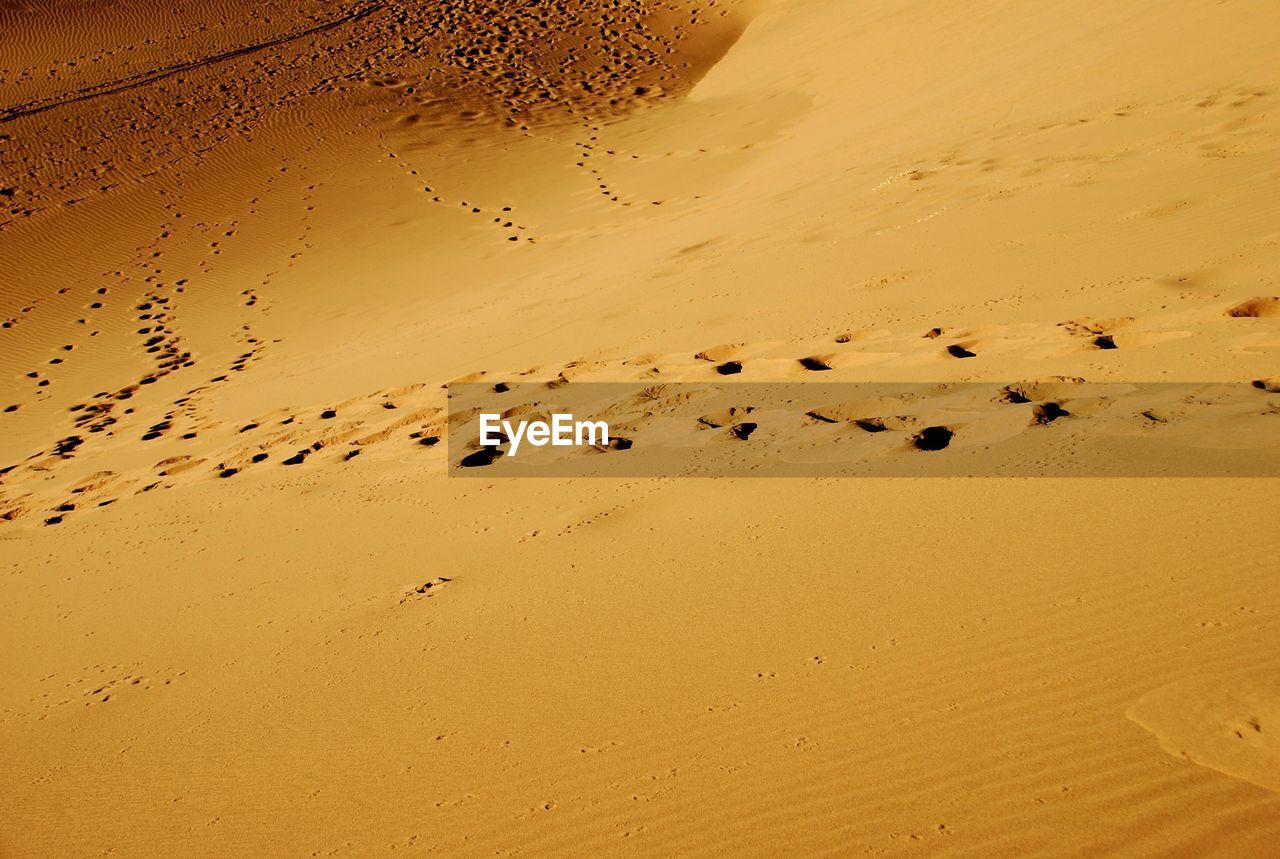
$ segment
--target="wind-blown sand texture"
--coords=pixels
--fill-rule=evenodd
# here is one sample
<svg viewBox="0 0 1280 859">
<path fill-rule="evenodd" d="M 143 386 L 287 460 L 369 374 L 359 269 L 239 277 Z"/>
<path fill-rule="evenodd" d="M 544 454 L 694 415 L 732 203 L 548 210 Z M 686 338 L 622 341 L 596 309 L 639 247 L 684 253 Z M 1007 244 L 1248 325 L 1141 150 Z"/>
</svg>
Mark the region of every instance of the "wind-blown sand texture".
<svg viewBox="0 0 1280 859">
<path fill-rule="evenodd" d="M 806 0 L 363 0 L 11 0 L 0 16 L 0 855 L 659 855 L 1274 856 L 1279 842 L 1280 484 L 1264 478 L 662 479 L 459 480 L 447 477 L 445 384 L 658 380 L 974 382 L 1021 386 L 1029 414 L 1065 382 L 1254 382 L 1253 428 L 1280 418 L 1280 10 L 1273 2 Z M 1151 439 L 1204 404 L 1168 402 L 1148 414 Z"/>
</svg>

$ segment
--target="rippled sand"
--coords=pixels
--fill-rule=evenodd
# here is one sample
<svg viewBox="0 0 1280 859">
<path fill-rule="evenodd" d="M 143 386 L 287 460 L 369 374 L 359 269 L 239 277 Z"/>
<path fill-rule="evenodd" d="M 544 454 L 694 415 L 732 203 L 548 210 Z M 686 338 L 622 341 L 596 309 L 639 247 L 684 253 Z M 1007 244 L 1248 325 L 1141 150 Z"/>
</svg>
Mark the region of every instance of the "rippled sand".
<svg viewBox="0 0 1280 859">
<path fill-rule="evenodd" d="M 1252 382 L 1257 408 L 1238 420 L 1255 434 L 1280 418 L 1280 14 L 1270 2 L 832 2 L 825 0 L 322 2 L 0 2 L 0 325 L 0 855 L 851 855 L 1273 855 L 1280 833 L 1276 775 L 1280 484 L 1265 478 L 510 479 L 449 477 L 447 383 L 735 382 L 977 382 L 1017 392 L 1037 434 L 1072 431 L 1047 405 L 1084 382 Z M 1204 401 L 1156 402 L 1125 426 L 1145 439 L 1228 451 L 1236 424 L 1200 422 Z M 903 456 L 920 415 L 823 411 L 808 432 L 876 432 Z M 759 443 L 783 431 L 728 411 L 705 425 L 735 444 Z M 960 420 L 938 457 L 989 441 Z"/>
</svg>

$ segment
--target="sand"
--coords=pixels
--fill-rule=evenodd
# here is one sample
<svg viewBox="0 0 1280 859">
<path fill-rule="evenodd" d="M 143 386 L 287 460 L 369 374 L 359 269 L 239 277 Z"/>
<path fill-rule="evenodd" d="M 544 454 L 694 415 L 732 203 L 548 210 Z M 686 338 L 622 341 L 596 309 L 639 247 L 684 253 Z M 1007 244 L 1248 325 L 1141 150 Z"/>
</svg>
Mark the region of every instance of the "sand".
<svg viewBox="0 0 1280 859">
<path fill-rule="evenodd" d="M 1270 2 L 822 2 L 279 2 L 31 0 L 0 4 L 0 324 L 0 856 L 325 855 L 1273 855 L 1280 840 L 1278 481 L 1259 478 L 710 478 L 457 479 L 448 475 L 448 383 L 698 381 L 733 361 L 746 382 L 1258 382 L 1255 421 L 1280 420 L 1280 66 L 1280 14 Z"/>
</svg>

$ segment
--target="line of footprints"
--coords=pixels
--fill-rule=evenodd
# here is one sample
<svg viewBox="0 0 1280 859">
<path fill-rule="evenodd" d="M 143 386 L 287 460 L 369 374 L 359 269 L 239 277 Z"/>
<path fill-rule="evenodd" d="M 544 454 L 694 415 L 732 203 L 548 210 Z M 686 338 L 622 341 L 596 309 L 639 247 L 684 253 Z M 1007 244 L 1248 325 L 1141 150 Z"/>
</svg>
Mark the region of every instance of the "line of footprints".
<svg viewBox="0 0 1280 859">
<path fill-rule="evenodd" d="M 72 411 L 76 431 L 23 461 L 0 468 L 0 522 L 40 522 L 52 526 L 83 510 L 109 506 L 122 498 L 209 477 L 226 480 L 274 463 L 292 469 L 320 462 L 348 463 L 393 441 L 420 449 L 435 449 L 447 435 L 449 418 L 443 406 L 447 384 L 419 383 L 309 410 L 280 409 L 237 427 L 208 421 L 201 433 L 175 431 L 203 385 L 176 400 L 158 421 L 147 426 L 138 438 L 144 444 L 194 444 L 190 452 L 177 451 L 158 460 L 149 470 L 110 469 L 110 450 L 89 460 L 100 468 L 59 486 L 58 471 L 95 453 L 86 447 L 87 435 L 95 432 L 110 437 L 125 432 L 125 414 L 114 415 L 113 407 L 144 393 L 140 382 Z M 970 361 L 980 357 L 984 345 L 968 335 L 949 340 L 946 329 L 936 328 L 895 339 L 886 331 L 853 331 L 823 340 L 829 347 L 795 357 L 773 357 L 780 345 L 727 344 L 689 355 L 641 356 L 619 361 L 575 361 L 556 368 L 531 368 L 515 374 L 479 371 L 452 381 L 459 383 L 490 383 L 498 394 L 517 384 L 534 383 L 552 388 L 581 381 L 695 381 L 729 376 L 770 382 L 827 373 L 843 379 L 872 359 L 891 364 L 909 355 L 915 360 Z M 1081 320 L 1042 327 L 1039 340 L 1055 339 L 1060 347 L 1102 353 L 1124 352 L 1128 320 Z M 917 427 L 897 416 L 827 414 L 819 410 L 808 415 L 815 424 L 845 421 L 869 433 L 913 430 L 912 444 L 920 450 L 939 451 L 949 446 L 954 432 L 948 427 Z M 1001 388 L 1001 402 L 1032 405 L 1032 422 L 1043 426 L 1069 414 L 1033 382 Z M 1235 319 L 1280 318 L 1280 296 L 1246 299 L 1216 313 Z M 151 302 L 149 326 L 157 331 L 157 373 L 184 359 L 166 333 L 160 304 Z M 743 413 L 701 416 L 700 423 L 746 443 L 758 427 Z M 238 358 L 230 370 L 243 370 L 263 345 L 249 336 L 250 349 Z M 457 464 L 484 467 L 498 458 L 487 448 Z M 1280 393 L 1280 376 L 1253 379 L 1253 386 L 1264 393 Z M 613 439 L 611 450 L 626 450 L 629 439 Z M 230 373 L 213 378 L 209 384 L 230 383 Z M 1148 331 L 1142 337 L 1160 339 Z"/>
</svg>

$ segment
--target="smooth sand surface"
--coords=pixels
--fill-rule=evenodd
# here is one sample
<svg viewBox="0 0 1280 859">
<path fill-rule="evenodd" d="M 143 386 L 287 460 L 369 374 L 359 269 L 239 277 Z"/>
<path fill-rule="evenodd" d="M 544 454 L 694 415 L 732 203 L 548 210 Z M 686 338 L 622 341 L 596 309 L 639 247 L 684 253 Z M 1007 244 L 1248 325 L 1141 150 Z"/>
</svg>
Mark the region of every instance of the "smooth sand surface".
<svg viewBox="0 0 1280 859">
<path fill-rule="evenodd" d="M 1280 420 L 1280 9 L 1265 0 L 1098 0 L 946 4 L 916 0 L 293 2 L 30 0 L 0 4 L 0 855 L 664 855 L 1273 856 L 1280 841 L 1280 528 L 1280 481 L 1263 479 L 457 479 L 446 476 L 444 384 L 455 381 L 705 379 L 733 360 L 746 381 L 806 381 L 817 359 L 822 381 L 1257 381 L 1257 420 Z M 1171 413 L 1150 415 L 1152 445 Z"/>
</svg>

